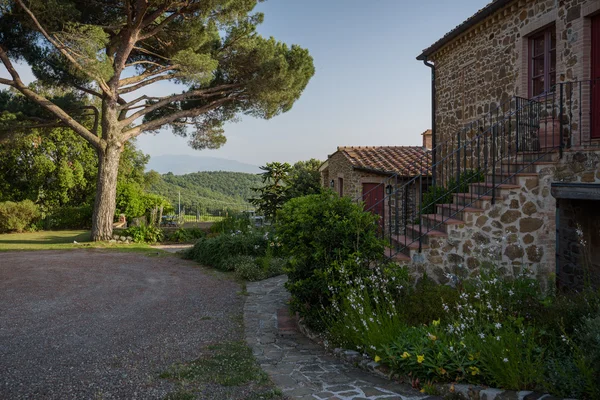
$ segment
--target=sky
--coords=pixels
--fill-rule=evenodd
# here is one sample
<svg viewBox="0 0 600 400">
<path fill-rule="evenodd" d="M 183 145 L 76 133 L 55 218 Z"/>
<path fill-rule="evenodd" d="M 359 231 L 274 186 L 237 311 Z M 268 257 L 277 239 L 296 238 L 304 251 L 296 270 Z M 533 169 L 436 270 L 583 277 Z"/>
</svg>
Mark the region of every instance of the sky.
<svg viewBox="0 0 600 400">
<path fill-rule="evenodd" d="M 422 145 L 421 133 L 431 126 L 431 70 L 415 59 L 421 51 L 487 4 L 490 0 L 423 0 L 417 1 L 395 0 L 268 0 L 259 4 L 255 10 L 265 14 L 264 22 L 259 28 L 259 33 L 290 44 L 297 44 L 308 49 L 314 60 L 316 72 L 301 97 L 291 110 L 270 120 L 262 120 L 244 116 L 239 122 L 227 124 L 225 128 L 227 142 L 221 149 L 196 151 L 188 147 L 186 139 L 175 136 L 166 129 L 158 134 L 142 134 L 137 141 L 138 148 L 151 156 L 184 154 L 217 157 L 258 165 L 273 161 L 292 162 L 314 158 L 324 160 L 340 146 Z M 165 84 L 148 89 L 148 93 L 165 94 L 178 91 L 176 87 Z"/>
</svg>

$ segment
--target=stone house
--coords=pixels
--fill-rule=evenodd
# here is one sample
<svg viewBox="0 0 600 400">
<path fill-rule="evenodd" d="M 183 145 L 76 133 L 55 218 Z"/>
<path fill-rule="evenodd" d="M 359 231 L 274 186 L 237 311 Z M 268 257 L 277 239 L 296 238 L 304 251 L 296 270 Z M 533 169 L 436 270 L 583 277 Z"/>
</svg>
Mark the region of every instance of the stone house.
<svg viewBox="0 0 600 400">
<path fill-rule="evenodd" d="M 431 141 L 431 129 L 422 133 L 424 146 L 364 146 L 338 147 L 336 151 L 330 155 L 320 168 L 323 187 L 330 188 L 341 196 L 347 196 L 358 201 L 365 201 L 365 209 L 375 213 L 380 216 L 380 225 L 393 229 L 401 223 L 396 219 L 408 219 L 414 215 L 420 194 L 426 189 L 430 181 L 431 153 L 425 145 Z M 399 192 L 394 189 L 403 185 L 403 192 Z M 385 194 L 395 192 L 395 196 L 389 196 Z M 403 215 L 398 212 L 400 208 L 405 211 Z M 414 179 L 416 175 L 420 179 Z"/>
<path fill-rule="evenodd" d="M 434 185 L 447 189 L 449 194 L 419 208 L 435 211 L 420 215 L 418 232 L 411 226 L 403 226 L 397 238 L 396 252 L 411 257 L 409 264 L 445 283 L 453 273 L 470 274 L 477 272 L 483 261 L 491 262 L 507 275 L 521 272 L 525 268 L 545 282 L 549 280 L 561 287 L 580 288 L 585 275 L 600 283 L 600 0 L 495 0 L 477 12 L 417 56 L 432 72 L 432 173 Z"/>
</svg>

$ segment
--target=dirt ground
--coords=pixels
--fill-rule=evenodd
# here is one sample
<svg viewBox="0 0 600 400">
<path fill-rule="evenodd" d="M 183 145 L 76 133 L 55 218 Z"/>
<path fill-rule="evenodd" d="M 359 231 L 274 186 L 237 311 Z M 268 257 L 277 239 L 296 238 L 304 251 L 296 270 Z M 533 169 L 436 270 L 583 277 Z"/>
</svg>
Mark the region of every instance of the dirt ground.
<svg viewBox="0 0 600 400">
<path fill-rule="evenodd" d="M 138 253 L 113 252 L 105 250 L 91 249 L 68 251 L 8 252 L 0 253 L 0 399 L 160 399 L 176 389 L 172 383 L 157 376 L 174 363 L 194 360 L 208 344 L 242 339 L 241 319 L 243 301 L 239 285 L 223 276 L 176 257 L 157 252 L 156 256 Z"/>
</svg>

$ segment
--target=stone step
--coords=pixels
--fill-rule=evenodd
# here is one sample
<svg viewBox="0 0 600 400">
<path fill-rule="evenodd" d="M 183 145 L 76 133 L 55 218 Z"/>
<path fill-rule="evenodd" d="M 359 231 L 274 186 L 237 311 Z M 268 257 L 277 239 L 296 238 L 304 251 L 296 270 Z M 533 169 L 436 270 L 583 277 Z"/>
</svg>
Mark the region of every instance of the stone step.
<svg viewBox="0 0 600 400">
<path fill-rule="evenodd" d="M 387 247 L 386 247 L 384 251 L 385 256 L 395 261 L 402 262 L 410 262 L 411 260 L 410 256 L 407 255 L 401 252 L 399 252 L 394 249 Z"/>
<path fill-rule="evenodd" d="M 429 230 L 437 230 L 448 233 L 448 227 L 454 225 L 463 225 L 465 221 L 457 219 L 445 217 L 440 214 L 426 214 L 421 216 L 423 221 L 423 225 Z"/>
<path fill-rule="evenodd" d="M 473 193 L 454 193 L 453 196 L 453 203 L 458 205 L 471 207 L 483 209 L 487 209 L 492 200 L 492 196 L 487 195 L 479 196 Z M 499 196 L 501 197 L 496 196 L 496 201 L 503 201 L 505 197 Z"/>
<path fill-rule="evenodd" d="M 521 171 L 524 173 L 535 173 L 539 172 L 540 168 L 546 166 L 555 165 L 555 162 L 546 161 L 542 161 L 533 163 L 529 162 L 514 162 L 503 162 L 502 167 L 507 172 L 517 172 Z"/>
<path fill-rule="evenodd" d="M 475 183 L 469 184 L 470 192 L 476 195 L 482 195 L 491 196 L 494 192 L 496 195 L 496 197 L 502 196 L 510 192 L 521 188 L 521 186 L 512 184 L 495 184 L 484 182 L 482 183 Z"/>
<path fill-rule="evenodd" d="M 419 250 L 419 243 L 418 239 L 415 239 L 410 236 L 404 235 L 392 235 L 391 240 L 399 249 L 408 251 L 403 251 L 405 254 L 410 255 L 408 250 Z M 422 249 L 429 248 L 427 244 L 422 243 L 421 246 Z"/>
<path fill-rule="evenodd" d="M 465 220 L 465 213 L 480 213 L 484 211 L 483 209 L 475 207 L 469 207 L 471 206 L 466 207 L 462 205 L 454 204 L 437 204 L 436 207 L 437 214 L 440 214 L 447 217 L 451 217 L 460 220 Z"/>
<path fill-rule="evenodd" d="M 537 183 L 539 176 L 538 172 L 521 172 L 517 173 L 511 172 L 505 170 L 503 171 L 497 171 L 495 177 L 496 183 L 511 184 L 521 186 L 525 185 L 529 180 L 535 179 L 535 186 Z M 488 174 L 486 178 L 486 183 L 491 183 L 493 180 L 492 174 Z"/>
<path fill-rule="evenodd" d="M 515 159 L 518 162 L 553 162 L 558 160 L 558 150 L 543 154 L 545 151 L 523 152 L 517 152 Z"/>
<path fill-rule="evenodd" d="M 430 241 L 429 239 L 438 238 L 443 238 L 448 236 L 446 232 L 444 232 L 437 230 L 428 230 L 423 226 L 419 227 L 419 225 L 407 225 L 406 230 L 406 236 L 410 237 L 414 240 L 418 240 L 419 236 L 421 236 L 421 243 L 429 245 Z"/>
</svg>

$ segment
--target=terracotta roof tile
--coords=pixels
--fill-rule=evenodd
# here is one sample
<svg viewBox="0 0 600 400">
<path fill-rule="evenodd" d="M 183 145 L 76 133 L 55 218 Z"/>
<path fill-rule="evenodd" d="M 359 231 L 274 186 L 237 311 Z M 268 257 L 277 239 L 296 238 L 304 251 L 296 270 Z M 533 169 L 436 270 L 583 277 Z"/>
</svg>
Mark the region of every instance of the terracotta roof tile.
<svg viewBox="0 0 600 400">
<path fill-rule="evenodd" d="M 352 146 L 350 147 L 338 147 L 338 151 L 342 153 L 349 160 L 353 167 L 377 172 L 388 173 L 397 173 L 403 176 L 415 176 L 421 173 L 429 174 L 431 165 L 431 152 L 424 148 L 419 146 Z"/>
</svg>

